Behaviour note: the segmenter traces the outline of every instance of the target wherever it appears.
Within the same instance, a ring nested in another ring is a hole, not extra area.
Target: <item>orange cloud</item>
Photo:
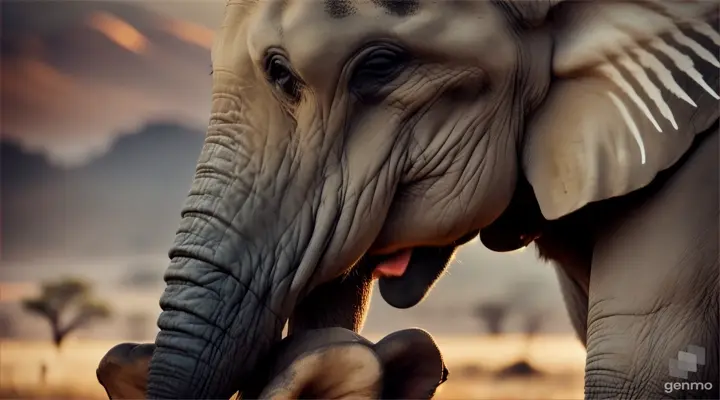
[[[63,73],[42,61],[30,58],[17,58],[7,57],[3,60],[0,74],[3,83],[0,107],[3,117],[4,135],[19,137],[26,146],[36,149],[54,149],[55,153],[52,158],[56,161],[69,164],[84,162],[86,158],[106,150],[114,132],[107,132],[108,125],[123,129],[134,129],[141,121],[142,111],[153,108],[156,103],[144,96],[119,85],[85,82]],[[128,116],[137,115],[129,125]]]
[[[2,95],[4,101],[13,101],[17,103],[5,104],[3,108],[14,105],[19,106],[31,104],[41,108],[56,104],[54,101],[56,96],[66,94],[73,89],[74,83],[71,79],[50,66],[34,58],[4,60],[0,74],[3,82]],[[43,96],[39,96],[35,93],[43,93]]]
[[[149,120],[172,120],[200,127],[205,125],[210,103],[209,99],[196,90],[174,92],[162,85],[132,85],[116,83],[111,80],[100,81],[67,74],[40,60],[28,57],[5,57],[1,62],[0,79],[3,83],[0,92],[0,113],[3,117],[3,134],[18,140],[28,148],[48,153],[53,161],[67,165],[82,163],[104,152],[118,134],[133,132]],[[175,72],[180,71],[177,81],[186,76],[189,86],[192,78],[208,75],[177,68]],[[164,66],[166,62],[159,62],[155,65]]]
[[[57,32],[51,29],[57,40],[51,44],[63,55],[61,63],[53,64],[47,53],[50,35],[18,32],[10,38],[19,53],[5,56],[0,61],[0,113],[2,117],[2,134],[19,142],[28,149],[48,154],[55,162],[67,165],[82,163],[104,152],[118,135],[133,132],[150,120],[167,120],[201,128],[206,125],[210,106],[210,79],[207,57],[198,57],[198,52],[210,49],[214,34],[211,29],[182,19],[153,13],[134,19],[131,12],[124,20],[106,11],[95,9],[71,21],[58,22]],[[107,41],[77,40],[76,31],[106,37]],[[186,46],[188,41],[198,48]],[[118,47],[127,50],[118,52]]]
[[[186,42],[200,46],[207,49],[211,49],[214,38],[214,32],[210,29],[194,23],[178,19],[169,19],[162,22],[162,29],[169,33]]]
[[[131,25],[124,21],[106,12],[96,12],[90,15],[88,22],[89,25],[104,35],[118,45],[129,51],[140,54],[146,50],[149,44],[148,39],[141,33]]]

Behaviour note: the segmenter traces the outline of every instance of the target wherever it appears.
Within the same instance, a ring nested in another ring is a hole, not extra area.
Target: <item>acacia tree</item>
[[[88,283],[78,279],[64,279],[57,281],[47,282],[42,285],[41,293],[36,297],[24,299],[23,304],[24,309],[46,319],[50,326],[54,346],[59,350],[67,335],[80,328],[85,327],[97,320],[104,319],[110,316],[110,310],[107,304],[93,297],[91,288]]]
[[[488,302],[483,302],[477,305],[474,311],[474,315],[486,328],[489,334],[494,336],[498,335],[502,332],[504,323],[510,312],[511,308],[509,303],[501,301],[490,301]]]
[[[527,311],[524,317],[523,328],[523,332],[528,340],[533,339],[542,329],[545,316],[541,310],[531,310]]]
[[[526,360],[529,359],[531,345],[533,340],[542,329],[545,316],[541,310],[528,310],[524,315],[522,329],[525,336],[525,356]]]

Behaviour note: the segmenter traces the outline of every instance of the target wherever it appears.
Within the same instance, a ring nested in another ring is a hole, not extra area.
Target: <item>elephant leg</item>
[[[588,296],[585,290],[560,266],[556,265],[555,270],[568,314],[572,325],[578,338],[585,347],[587,344],[587,327],[588,305]]]
[[[535,240],[539,258],[552,261],[554,266],[569,318],[578,338],[585,347],[587,343],[587,329],[588,295],[593,246],[593,232],[587,228],[596,223],[593,217],[596,213],[589,211],[581,210],[573,214],[547,224],[544,228],[540,237]]]
[[[718,325],[718,268],[718,227],[719,211],[718,188],[718,133],[714,132],[703,139],[696,149],[666,181],[635,207],[624,210],[621,216],[604,227],[595,244],[590,280],[585,387],[585,397],[594,399],[705,398],[719,399],[718,343],[720,336]]]

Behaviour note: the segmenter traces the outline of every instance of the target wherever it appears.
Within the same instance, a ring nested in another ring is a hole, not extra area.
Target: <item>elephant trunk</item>
[[[249,292],[255,290],[245,287],[208,260],[203,262],[200,256],[193,257],[174,256],[172,263],[174,280],[184,273],[189,277],[187,282],[169,282],[161,301],[162,313],[158,321],[161,330],[156,338],[157,347],[150,365],[147,393],[148,398],[221,398],[228,399],[250,372],[245,367],[256,365],[273,343],[280,340],[283,324],[278,316],[264,306],[259,298]],[[219,291],[232,291],[236,293],[233,300],[220,298]],[[200,273],[205,270],[206,277],[195,279],[191,282],[189,276]],[[238,328],[244,324],[252,324],[255,328],[246,331]],[[224,317],[229,313],[236,314],[235,318]]]
[[[284,212],[307,217],[307,211],[294,195],[277,196],[278,185],[271,185],[263,179],[279,180],[276,170],[269,179],[258,172],[273,165],[287,165],[267,158],[258,163],[243,156],[245,152],[240,149],[254,139],[237,135],[238,126],[217,124],[208,135],[198,165],[196,174],[170,256],[171,262],[165,274],[166,288],[160,300],[162,311],[158,321],[160,331],[156,338],[157,347],[150,364],[147,398],[228,398],[247,381],[252,368],[265,356],[273,343],[281,339],[282,329],[298,299],[295,275],[299,249],[307,248],[307,236],[295,235],[292,243],[279,244],[293,219],[279,213],[281,200],[286,198]],[[288,211],[287,198],[296,206]]]

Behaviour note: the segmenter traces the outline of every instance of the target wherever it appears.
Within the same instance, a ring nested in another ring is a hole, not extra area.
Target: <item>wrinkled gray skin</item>
[[[253,372],[250,385],[245,388],[242,398],[281,399],[431,399],[438,386],[446,380],[448,372],[444,365],[441,354],[431,335],[420,329],[408,329],[392,333],[375,344],[351,331],[341,328],[327,328],[318,330],[309,330],[284,338]],[[156,346],[152,344],[123,343],[109,350],[100,362],[96,373],[99,383],[104,387],[109,399],[142,399],[146,392],[149,364]]]
[[[668,363],[690,344],[706,348],[706,363],[689,380],[714,382],[714,390],[693,395],[718,397],[718,166],[717,161],[718,71],[717,2],[687,2],[415,1],[230,0],[213,51],[213,101],[208,134],[171,254],[155,350],[149,370],[148,398],[225,398],[248,385],[250,371],[268,354],[289,319],[291,332],[335,325],[358,331],[366,312],[372,272],[380,256],[413,248],[409,268],[401,278],[379,278],[382,297],[397,308],[417,305],[443,271],[457,246],[478,233],[488,248],[506,252],[535,241],[542,255],[555,261],[573,321],[587,348],[586,398],[688,397],[687,391],[663,392],[663,382],[679,380],[669,376]]]

